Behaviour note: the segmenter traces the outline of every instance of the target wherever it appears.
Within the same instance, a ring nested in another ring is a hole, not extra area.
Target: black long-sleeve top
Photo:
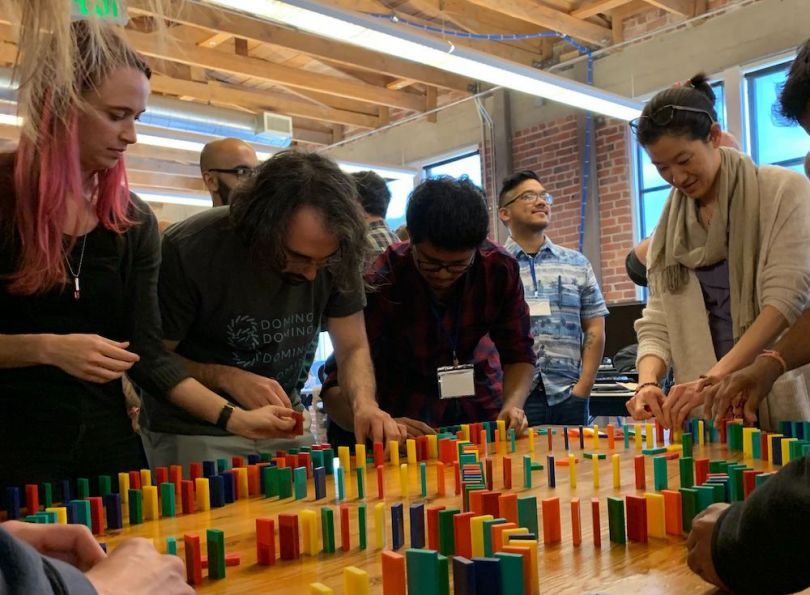
[[[810,457],[804,457],[789,464],[754,490],[746,501],[734,504],[724,511],[718,520],[712,536],[712,554],[716,572],[733,593],[762,595],[769,594],[794,593],[810,586],[810,548],[807,538],[810,533]]]

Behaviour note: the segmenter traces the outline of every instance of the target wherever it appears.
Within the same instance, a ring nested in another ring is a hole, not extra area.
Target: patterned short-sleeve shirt
[[[510,237],[505,244],[505,249],[518,260],[526,299],[532,311],[551,311],[548,315],[531,316],[531,323],[535,352],[537,356],[535,386],[542,375],[549,404],[554,405],[566,400],[570,395],[572,386],[579,380],[581,366],[582,332],[582,321],[609,314],[590,263],[584,255],[579,252],[556,245],[547,238],[535,256],[528,254]],[[542,308],[531,308],[533,301],[544,304]]]

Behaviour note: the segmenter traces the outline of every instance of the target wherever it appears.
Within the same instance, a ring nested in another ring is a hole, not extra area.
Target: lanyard
[[[456,310],[453,323],[453,329],[448,338],[450,342],[452,354],[453,365],[455,366],[459,365],[457,354],[460,330],[459,318],[460,320],[461,302],[462,296],[460,296],[456,305]],[[431,300],[431,310],[441,332],[444,332],[443,317],[435,301]]]
[[[539,293],[536,273],[534,257],[529,256],[529,266],[530,274],[532,279],[533,287],[533,293],[535,298],[539,297]]]

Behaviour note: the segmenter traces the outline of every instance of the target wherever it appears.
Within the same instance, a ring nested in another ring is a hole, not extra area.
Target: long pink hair
[[[66,116],[56,117],[54,94],[47,93],[36,112],[39,122],[34,135],[22,134],[17,149],[14,170],[15,203],[14,216],[19,248],[16,270],[9,277],[8,292],[19,295],[42,294],[67,282],[65,255],[72,245],[65,246],[63,236],[69,200],[83,196],[82,172],[80,164],[78,118],[81,107],[74,102],[67,109]],[[96,172],[95,211],[101,226],[119,234],[133,224],[126,214],[131,203],[124,162],[119,160],[112,168]],[[109,43],[112,39],[113,59],[97,70],[98,64],[84,64],[75,83],[83,91],[96,87],[117,67],[134,67],[149,77],[151,72],[145,62],[114,33],[103,31]],[[88,31],[78,30],[80,49],[87,50]]]

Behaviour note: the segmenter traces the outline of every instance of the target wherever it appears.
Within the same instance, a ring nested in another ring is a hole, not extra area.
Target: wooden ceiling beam
[[[664,10],[675,15],[683,17],[689,17],[694,15],[696,11],[696,4],[695,0],[644,0],[650,5]]]
[[[586,19],[595,15],[606,12],[625,5],[633,0],[590,0],[583,3],[569,14],[572,16],[581,19]]]

